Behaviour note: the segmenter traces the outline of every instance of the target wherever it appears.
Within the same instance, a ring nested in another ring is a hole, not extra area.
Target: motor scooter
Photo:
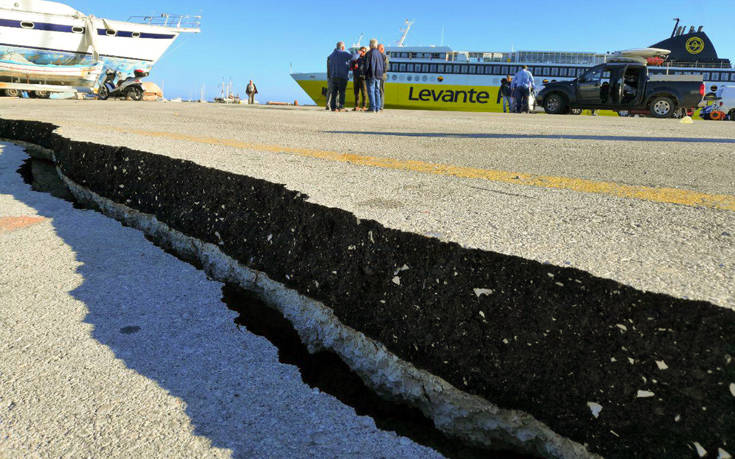
[[[141,80],[140,79],[149,75],[149,73],[142,70],[135,70],[134,75],[120,81],[115,85],[114,81],[116,76],[121,75],[120,73],[110,69],[106,71],[106,76],[99,89],[97,95],[100,100],[105,100],[111,97],[129,98],[135,101],[142,100],[144,93]]]

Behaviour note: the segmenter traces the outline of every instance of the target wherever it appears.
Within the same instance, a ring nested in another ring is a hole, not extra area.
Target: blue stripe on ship
[[[2,19],[0,19],[0,27],[23,28],[20,23],[24,22],[33,23],[35,27],[26,29],[28,30],[39,30],[70,33],[73,33],[73,26],[67,25],[48,23]],[[140,33],[140,38],[157,39],[173,39],[176,35],[170,34],[142,33]],[[115,36],[129,38],[133,37],[133,31],[117,31]],[[97,29],[98,35],[107,35],[107,29]],[[84,32],[84,27],[80,29]]]

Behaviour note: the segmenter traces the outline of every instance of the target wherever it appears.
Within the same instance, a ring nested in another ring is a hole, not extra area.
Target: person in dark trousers
[[[248,97],[248,104],[251,105],[255,103],[255,96],[258,92],[257,88],[253,82],[251,79],[246,87],[246,94]]]
[[[328,62],[329,77],[332,84],[331,101],[331,111],[344,111],[345,94],[352,57],[351,53],[345,50],[345,43],[340,41],[337,44],[335,49],[329,57]]]
[[[332,82],[330,72],[330,61],[328,56],[327,61],[327,84],[326,93],[324,94],[326,98],[326,110],[330,110],[331,103],[332,89]]]
[[[355,99],[355,106],[354,111],[365,111],[367,108],[367,90],[365,76],[366,64],[366,60],[365,56],[367,51],[367,47],[361,47],[352,64],[353,78],[353,87]],[[361,97],[361,104],[360,101],[360,95]]]
[[[384,65],[385,63],[383,55],[378,49],[378,43],[376,39],[370,39],[370,50],[366,55],[366,63],[367,61],[366,73],[368,96],[370,104],[370,111],[375,113],[379,112],[382,105],[380,86],[385,69]]]
[[[526,65],[524,65],[514,76],[511,86],[515,87],[517,92],[515,98],[516,112],[519,113],[524,112],[529,113],[529,104],[528,102],[531,92],[534,88],[534,78]]]
[[[389,69],[389,59],[386,53],[385,54],[385,49],[383,44],[379,44],[378,49],[383,56],[384,62],[384,72],[380,82],[381,101],[381,105],[380,110],[382,111],[384,109],[385,101],[385,84],[387,80]]]
[[[501,80],[501,85],[499,89],[497,98],[496,103],[500,103],[502,98],[503,113],[512,112],[511,97],[512,95],[510,83],[506,77]]]

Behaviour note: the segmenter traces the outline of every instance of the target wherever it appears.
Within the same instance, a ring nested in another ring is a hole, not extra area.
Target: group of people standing
[[[333,111],[345,111],[346,88],[351,70],[353,74],[353,87],[355,99],[354,111],[365,111],[378,112],[383,110],[385,102],[385,83],[389,66],[389,60],[385,53],[384,46],[375,39],[371,39],[369,48],[363,47],[355,54],[346,51],[344,42],[338,42],[335,49],[327,59],[327,100],[326,109]]]
[[[530,108],[529,99],[532,95],[535,88],[534,77],[525,65],[513,76],[501,79],[501,84],[496,103],[500,103],[502,98],[503,112],[514,113],[529,112]]]

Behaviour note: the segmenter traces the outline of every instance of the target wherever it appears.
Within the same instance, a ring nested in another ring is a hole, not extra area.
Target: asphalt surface
[[[0,385],[0,457],[338,457],[351,456],[386,457],[439,457],[437,453],[393,433],[377,429],[372,419],[360,416],[334,398],[302,383],[298,368],[279,363],[277,351],[268,341],[234,325],[235,314],[221,302],[222,284],[208,280],[204,273],[155,247],[140,233],[94,211],[74,209],[71,203],[31,190],[16,171],[27,156],[20,147],[0,143]]]
[[[276,182],[308,195],[312,202],[348,210],[363,219],[375,219],[386,226],[485,249],[564,266],[573,266],[638,288],[735,308],[735,213],[731,208],[708,205],[708,201],[735,200],[735,123],[698,121],[685,125],[676,120],[635,118],[389,111],[379,114],[327,112],[323,109],[150,103],[79,101],[47,101],[0,99],[0,117],[44,121],[60,125],[59,133],[72,139],[124,146],[193,161],[203,165]],[[512,178],[543,176],[543,180],[514,184]],[[644,191],[632,198],[624,190],[643,187]],[[679,194],[696,196],[694,200],[669,198]]]

